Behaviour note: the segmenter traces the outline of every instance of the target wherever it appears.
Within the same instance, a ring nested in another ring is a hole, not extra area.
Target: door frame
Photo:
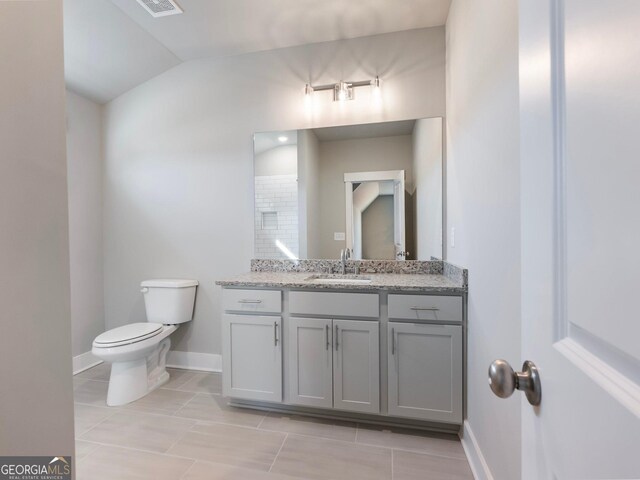
[[[345,188],[346,230],[346,248],[349,248],[353,252],[362,250],[355,248],[354,241],[356,230],[353,219],[354,208],[353,203],[353,184],[358,183],[371,182],[390,181],[394,181],[394,241],[396,254],[399,250],[404,252],[406,248],[406,220],[405,197],[405,183],[406,175],[405,170],[393,170],[389,171],[377,171],[344,173]],[[396,190],[399,190],[399,194],[395,194]],[[402,211],[402,216],[397,213]],[[357,255],[353,258],[359,259]]]

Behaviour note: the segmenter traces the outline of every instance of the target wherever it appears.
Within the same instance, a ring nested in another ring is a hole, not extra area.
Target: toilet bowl
[[[107,397],[107,405],[112,406],[123,405],[139,399],[169,381],[169,374],[166,370],[166,357],[171,345],[170,335],[182,324],[192,320],[195,300],[195,294],[198,282],[194,280],[172,279],[145,280],[141,285],[144,297],[147,322],[129,324],[106,331],[94,339],[92,350],[93,355],[112,364]]]

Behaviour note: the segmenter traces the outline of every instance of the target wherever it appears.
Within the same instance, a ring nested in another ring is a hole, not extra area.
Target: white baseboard
[[[471,428],[468,422],[465,419],[463,427],[463,433],[461,438],[461,442],[473,474],[476,480],[493,480],[493,476],[484,457]]]
[[[218,372],[222,372],[222,362],[221,355],[191,352],[170,351],[167,356],[167,367],[205,371]],[[104,362],[94,356],[90,351],[73,357],[73,374],[75,375]]]
[[[91,351],[89,351],[82,354],[73,357],[73,364],[72,362],[73,370],[73,374],[75,375],[95,366],[103,362],[92,354]]]
[[[174,368],[188,369],[215,372],[222,372],[222,359],[220,354],[212,354],[192,352],[169,351],[167,358],[167,366]]]

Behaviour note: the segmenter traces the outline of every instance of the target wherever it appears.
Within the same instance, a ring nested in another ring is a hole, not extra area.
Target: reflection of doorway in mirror
[[[406,223],[405,200],[405,171],[401,170],[389,171],[354,172],[344,174],[346,209],[346,246],[352,250],[354,259],[399,260],[405,260],[405,229]]]

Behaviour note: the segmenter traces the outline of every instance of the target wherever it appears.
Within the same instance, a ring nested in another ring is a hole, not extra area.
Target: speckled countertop
[[[320,274],[312,272],[251,271],[228,279],[217,281],[216,284],[226,287],[261,287],[276,288],[331,289],[360,290],[370,291],[375,290],[432,292],[439,293],[463,293],[468,290],[462,280],[458,281],[442,274],[422,274],[408,273],[404,274],[390,273],[378,273],[374,274],[364,273],[358,276],[372,279],[370,283],[362,284],[351,284],[340,281],[345,278],[358,278],[353,275],[331,275],[331,283],[315,283],[309,278]]]

